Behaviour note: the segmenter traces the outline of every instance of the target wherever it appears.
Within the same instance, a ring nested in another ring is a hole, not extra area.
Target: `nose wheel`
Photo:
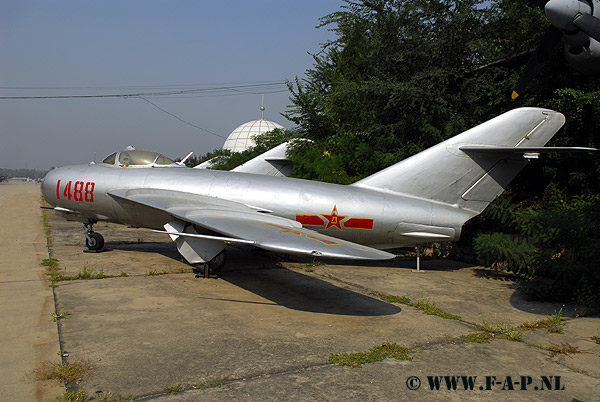
[[[103,249],[104,243],[104,239],[102,235],[98,233],[93,231],[93,226],[94,222],[89,222],[84,224],[84,232],[86,239],[86,245],[89,250],[94,251],[98,251]]]

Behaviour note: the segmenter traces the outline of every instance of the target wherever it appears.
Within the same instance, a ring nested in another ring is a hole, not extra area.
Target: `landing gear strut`
[[[104,239],[102,235],[98,233],[93,231],[93,225],[97,222],[93,221],[88,221],[90,222],[84,223],[84,232],[86,239],[86,245],[89,250],[97,251],[102,250],[104,243]]]
[[[194,272],[196,272],[196,278],[203,277],[208,278],[213,275],[218,278],[222,269],[225,264],[226,258],[225,249],[215,256],[212,260],[207,262],[203,263],[194,264]]]

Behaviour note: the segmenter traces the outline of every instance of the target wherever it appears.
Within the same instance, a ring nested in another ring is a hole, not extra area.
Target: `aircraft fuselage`
[[[165,212],[133,205],[128,206],[118,202],[107,193],[111,190],[126,189],[158,189],[207,196],[241,203],[261,212],[301,222],[305,227],[331,236],[377,248],[389,248],[414,245],[426,242],[458,240],[463,223],[474,216],[475,212],[453,205],[390,192],[282,177],[274,177],[252,174],[212,170],[155,168],[124,168],[100,164],[90,164],[56,168],[47,174],[42,187],[44,198],[59,211],[63,210],[71,219],[85,221],[107,221],[134,226],[161,230],[172,218]]]

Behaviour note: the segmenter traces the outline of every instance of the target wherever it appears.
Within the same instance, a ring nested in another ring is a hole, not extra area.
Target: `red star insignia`
[[[338,215],[337,208],[335,204],[331,214],[327,215],[328,214],[320,214],[328,221],[326,226],[325,229],[326,230],[333,226],[337,227],[340,231],[344,231],[343,230],[341,223],[344,219],[348,217],[349,216]]]

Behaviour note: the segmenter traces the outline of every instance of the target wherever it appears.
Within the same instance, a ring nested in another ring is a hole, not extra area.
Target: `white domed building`
[[[226,140],[222,148],[234,152],[241,152],[255,145],[253,138],[254,136],[271,131],[277,128],[284,129],[284,127],[274,122],[264,119],[264,108],[260,107],[263,114],[261,119],[247,122],[239,126],[233,130]]]

